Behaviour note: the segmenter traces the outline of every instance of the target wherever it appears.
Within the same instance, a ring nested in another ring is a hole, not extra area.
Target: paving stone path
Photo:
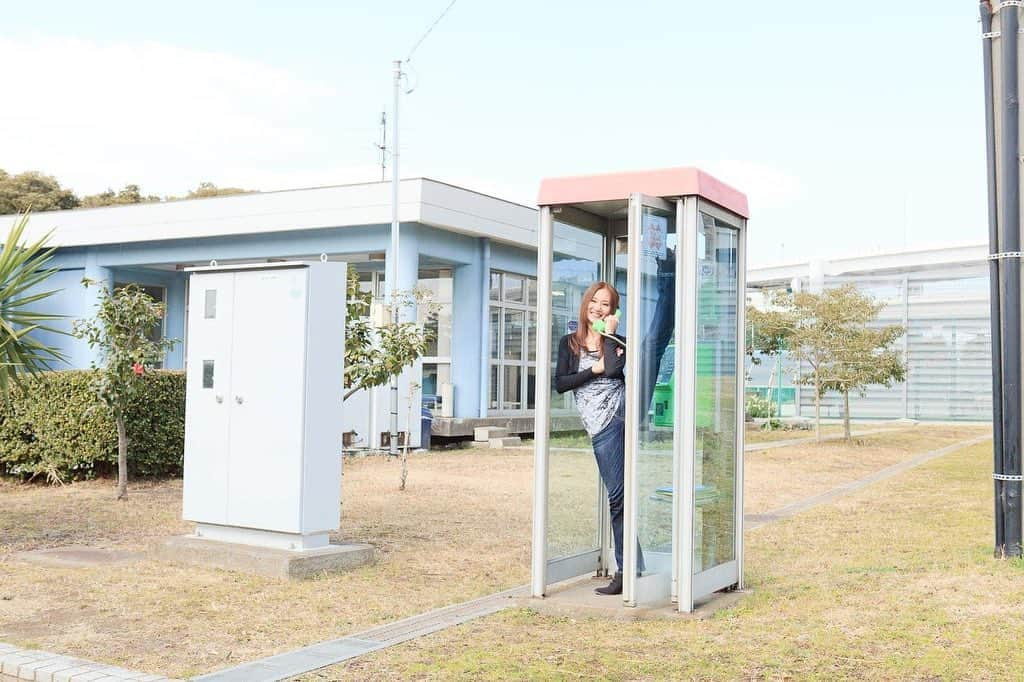
[[[166,677],[147,674],[67,656],[60,655],[37,650],[23,649],[0,642],[0,682],[19,680],[28,680],[38,682],[146,682],[168,681]]]

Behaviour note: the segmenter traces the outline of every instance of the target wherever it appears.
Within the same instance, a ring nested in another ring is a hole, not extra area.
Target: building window
[[[158,303],[165,304],[164,315],[160,322],[151,329],[147,334],[147,338],[154,343],[158,342],[164,338],[166,334],[166,319],[167,315],[166,306],[166,288],[162,286],[146,285],[133,283]],[[114,282],[114,291],[124,288],[130,283],[124,282]],[[155,368],[160,369],[165,366],[164,360],[154,365]],[[207,297],[207,304],[209,307],[209,297]]]
[[[523,413],[534,409],[536,365],[535,337],[537,325],[537,283],[535,278],[518,274],[492,271],[490,276],[489,347],[489,410],[495,414]]]
[[[359,279],[359,287],[361,291],[371,293],[375,302],[379,301],[383,301],[386,290],[386,273],[382,271],[361,271],[358,273]]]
[[[434,412],[440,411],[442,404],[439,390],[441,385],[451,381],[450,370],[450,363],[424,362],[422,366],[422,384],[423,406]]]
[[[422,372],[419,380],[422,392],[422,405],[437,414],[442,410],[441,386],[451,382],[453,287],[452,269],[448,268],[419,269],[416,288],[429,291],[431,299],[439,308],[431,314],[425,308],[417,310],[417,322],[434,333],[422,358]],[[387,295],[386,272],[374,270],[358,272],[360,291],[372,293],[372,308],[384,305]]]

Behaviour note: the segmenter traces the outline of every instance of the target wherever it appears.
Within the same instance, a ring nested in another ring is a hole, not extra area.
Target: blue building
[[[33,214],[29,227],[29,239],[52,230],[58,273],[47,285],[63,291],[44,302],[47,311],[68,316],[62,323],[68,330],[75,318],[92,316],[96,290],[82,287],[83,276],[112,287],[136,282],[167,307],[163,336],[182,340],[165,360],[166,368],[183,368],[188,351],[186,268],[203,264],[327,258],[355,264],[366,289],[383,296],[390,249],[391,204],[390,183],[379,182],[158,203]],[[442,308],[434,320],[438,335],[427,356],[403,375],[400,386],[402,430],[410,412],[417,425],[421,403],[434,409],[437,434],[468,435],[477,424],[508,424],[516,431],[532,431],[532,380],[536,363],[532,338],[536,325],[536,209],[425,178],[402,180],[400,191],[401,238],[397,288],[405,290],[418,286],[431,288]],[[355,431],[354,444],[375,447],[387,429],[388,389],[384,387],[354,395],[345,404],[344,431]],[[50,333],[41,340],[62,349],[69,359],[67,368],[87,368],[94,356],[83,341]],[[409,383],[420,383],[409,410]],[[273,333],[274,320],[267,320],[267,333]],[[418,428],[412,428],[414,445],[418,439]]]

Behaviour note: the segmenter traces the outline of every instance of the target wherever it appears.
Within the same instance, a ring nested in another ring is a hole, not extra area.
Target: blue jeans
[[[624,405],[622,405],[610,423],[592,438],[593,450],[601,478],[607,490],[616,564],[619,571],[623,571],[623,521],[624,499]],[[642,572],[645,568],[642,550],[637,542],[637,570]]]

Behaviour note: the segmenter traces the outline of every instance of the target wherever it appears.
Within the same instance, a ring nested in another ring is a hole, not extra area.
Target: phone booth
[[[742,587],[744,279],[747,202],[745,195],[695,168],[550,179],[542,181],[539,199],[537,358],[537,370],[532,595],[543,598],[552,584],[587,574],[608,575],[616,570],[606,492],[570,391],[559,395],[552,387],[559,339],[588,322],[580,317],[581,297],[590,284],[601,279],[614,285],[620,295],[621,319],[617,333],[625,336],[623,583],[622,603],[629,606],[677,603],[679,611],[692,612],[695,603],[720,590]]]

